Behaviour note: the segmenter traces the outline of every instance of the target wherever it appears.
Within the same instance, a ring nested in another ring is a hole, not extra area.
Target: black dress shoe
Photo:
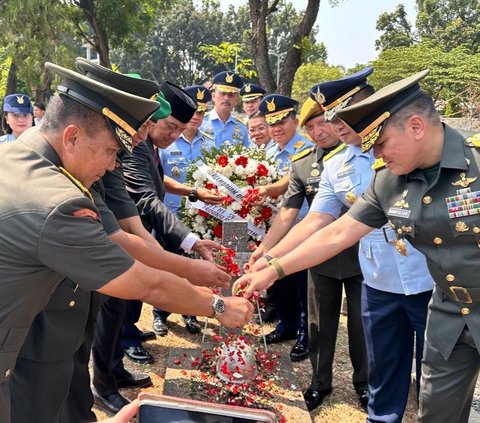
[[[125,398],[117,392],[109,395],[103,396],[99,395],[96,391],[93,390],[94,402],[94,406],[110,414],[116,414],[121,408],[130,403],[130,401]]]
[[[186,316],[182,317],[184,318],[185,326],[187,331],[192,334],[196,334],[200,333],[201,329],[200,325],[196,317],[194,316]]]
[[[141,345],[137,345],[139,346],[131,346],[125,349],[124,350],[125,355],[131,360],[138,363],[143,364],[148,364],[153,362],[153,358],[149,352],[144,349]]]
[[[156,336],[154,332],[152,331],[145,331],[140,333],[139,337],[142,343],[143,342],[150,340],[156,339]]]
[[[292,334],[285,332],[278,332],[275,328],[275,330],[265,336],[266,343],[269,344],[273,344],[295,339],[296,339],[296,334]]]
[[[308,410],[311,411],[318,407],[322,404],[325,397],[329,395],[332,391],[331,387],[330,389],[323,390],[319,390],[309,389],[303,394],[306,405]]]
[[[137,388],[151,386],[152,382],[150,376],[145,373],[132,373],[125,370],[125,373],[120,376],[116,378],[117,388]]]
[[[362,408],[366,413],[369,399],[369,393],[368,389],[359,389],[357,390],[356,390],[359,400],[359,402]]]
[[[168,332],[168,328],[165,320],[158,316],[154,318],[153,325],[153,330],[157,335],[161,336],[165,336]]]
[[[308,347],[300,343],[296,343],[293,347],[290,353],[290,357],[293,362],[298,362],[304,360],[309,357]]]

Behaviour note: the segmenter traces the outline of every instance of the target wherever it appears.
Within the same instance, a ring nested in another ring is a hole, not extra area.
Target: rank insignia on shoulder
[[[348,146],[345,144],[340,144],[339,146],[327,154],[323,157],[323,161],[327,161],[328,160],[336,154],[346,148]]]
[[[386,166],[386,164],[381,157],[380,159],[376,159],[373,165],[372,166],[372,170],[378,170]]]
[[[93,219],[93,220],[98,221],[98,214],[94,211],[90,209],[86,208],[80,208],[82,209],[75,210],[72,214],[73,216],[78,217],[87,217]]]
[[[201,135],[202,135],[207,138],[212,140],[215,138],[212,136],[213,135],[204,131],[200,131]]]
[[[299,141],[294,144],[294,148],[297,149],[302,148],[305,144],[305,142],[303,141]]]
[[[480,133],[478,133],[466,139],[466,145],[469,146],[479,148],[480,146]]]
[[[305,157],[310,154],[313,150],[312,148],[308,148],[290,157],[291,162],[293,162]]]

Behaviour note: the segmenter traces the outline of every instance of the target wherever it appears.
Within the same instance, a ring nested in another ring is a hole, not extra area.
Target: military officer
[[[258,112],[260,103],[266,93],[266,89],[254,84],[248,83],[243,85],[239,92],[240,98],[241,96],[243,110],[249,119],[254,113]]]
[[[386,167],[377,172],[367,192],[359,198],[347,214],[312,236],[293,251],[275,262],[276,268],[282,273],[296,271],[303,266],[322,261],[367,233],[374,227],[380,227],[388,222],[396,234],[393,241],[401,257],[408,257],[411,251],[406,243],[406,238],[426,256],[429,269],[436,284],[428,313],[420,395],[419,422],[467,422],[480,363],[478,349],[480,341],[477,280],[476,276],[478,247],[476,200],[480,185],[478,180],[480,157],[476,146],[467,142],[459,133],[442,124],[430,96],[421,90],[419,82],[429,71],[423,71],[381,89],[369,98],[338,113],[338,117],[354,128],[362,137],[362,148],[366,151],[373,147],[375,155],[386,163]],[[269,286],[278,275],[274,269],[266,269],[248,280],[252,284],[247,292]]]
[[[208,150],[215,146],[213,138],[199,130],[204,118],[204,115],[211,97],[210,92],[203,86],[197,85],[184,88],[184,91],[193,97],[197,101],[198,107],[190,121],[186,123],[186,127],[174,143],[160,151],[162,166],[164,171],[166,192],[164,202],[172,213],[177,214],[181,204],[181,200],[182,196],[199,197],[199,192],[183,184],[185,180],[187,172],[192,163],[202,156],[202,150]],[[218,201],[222,201],[223,197],[219,197]]]
[[[305,270],[294,275],[275,287],[272,293],[276,307],[276,312],[280,320],[274,331],[266,336],[266,341],[271,344],[294,339],[297,341],[290,352],[291,360],[298,361],[308,358],[307,345],[308,341],[307,312],[307,274]],[[298,102],[286,96],[279,94],[273,94],[263,98],[258,111],[264,115],[270,135],[277,145],[267,150],[267,157],[272,157],[276,162],[279,173],[286,176],[287,181],[285,188],[288,184],[288,174],[290,170],[290,157],[308,148],[312,147],[312,143],[297,133],[298,120],[296,116],[296,109]],[[302,209],[308,210],[308,206],[305,200]],[[301,209],[299,216],[303,213]]]
[[[225,71],[214,76],[212,82],[212,99],[214,107],[205,117],[201,127],[201,131],[214,138],[217,149],[226,141],[232,144],[242,143],[245,147],[250,145],[247,129],[244,123],[232,115],[232,111],[238,103],[239,99],[239,91],[243,84],[242,78],[237,73]]]
[[[419,380],[427,306],[431,293],[433,282],[429,274],[424,256],[410,246],[411,252],[408,258],[399,260],[394,245],[385,241],[392,238],[391,229],[387,227],[370,233],[361,239],[359,259],[364,278],[362,309],[369,362],[369,390],[368,421],[401,421],[407,403],[410,381],[413,346],[416,338],[416,368]],[[311,212],[296,230],[302,232],[300,239],[296,239],[294,234],[290,234],[293,238],[283,240],[271,254],[278,255],[291,244],[296,245],[316,229],[320,228],[339,216],[343,207],[350,207],[370,183],[374,158],[368,153],[362,153],[359,146],[361,139],[355,132],[339,121],[335,122],[339,136],[349,146],[341,146],[326,158],[318,194],[312,204]],[[367,68],[341,79],[320,84],[312,88],[311,94],[325,111],[325,115],[332,115],[347,104],[353,104],[370,95],[373,91],[366,78],[374,69]],[[309,389],[305,394],[307,404],[316,402],[329,391]],[[363,397],[365,406],[368,397]]]
[[[7,143],[13,141],[21,135],[22,133],[33,125],[33,111],[29,96],[22,94],[13,94],[5,96],[3,103],[2,128],[7,134],[0,136],[0,144]]]
[[[313,369],[311,386],[306,395],[307,407],[312,410],[321,404],[321,397],[332,391],[332,369],[343,287],[344,285],[348,302],[348,330],[351,361],[354,369],[353,384],[361,400],[366,406],[367,394],[367,360],[360,309],[361,285],[363,280],[358,261],[358,244],[325,263],[310,269],[308,273],[308,305],[309,339],[308,348]],[[265,238],[255,253],[257,259],[266,253],[287,234],[305,198],[311,204],[318,189],[323,162],[337,146],[340,142],[332,124],[325,122],[324,113],[316,101],[308,98],[302,107],[300,115],[300,127],[304,128],[317,146],[304,150],[291,158],[292,167],[288,189],[284,196],[283,205]],[[339,86],[337,91],[332,91],[328,102],[333,102],[338,94],[344,91],[344,87]]]
[[[168,273],[152,269],[135,261],[121,248],[110,241],[100,225],[98,212],[88,189],[109,169],[114,169],[116,152],[121,148],[131,152],[132,135],[158,107],[158,103],[128,94],[96,82],[75,72],[47,63],[47,67],[64,78],[58,89],[61,94],[51,100],[41,128],[28,131],[15,142],[2,147],[2,154],[6,159],[1,171],[4,181],[0,198],[1,230],[0,253],[1,285],[0,326],[5,334],[0,350],[0,421],[10,422],[9,380],[14,369],[19,350],[26,336],[32,320],[48,301],[52,292],[66,276],[77,282],[80,287],[129,298],[138,296],[159,306],[170,307],[183,311],[191,308],[200,314],[210,315],[215,298],[184,280]],[[240,320],[243,321],[241,306],[235,299],[225,299],[230,325],[237,319],[235,310],[240,311]],[[179,305],[177,295],[186,296]],[[245,310],[251,310],[247,302]]]

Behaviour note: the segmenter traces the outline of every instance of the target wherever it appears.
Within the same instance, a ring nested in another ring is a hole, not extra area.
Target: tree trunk
[[[80,0],[78,3],[80,8],[83,10],[85,18],[88,21],[94,32],[94,41],[92,44],[90,39],[86,42],[90,42],[96,50],[99,56],[99,64],[110,69],[111,68],[111,64],[109,56],[109,46],[108,37],[105,31],[101,26],[96,16],[95,5],[95,0]]]
[[[251,34],[255,64],[260,82],[260,85],[264,87],[268,93],[275,92],[276,86],[271,69],[268,52],[268,43],[266,29],[266,20],[269,11],[268,4],[268,0],[249,0],[250,15],[252,27]]]
[[[14,61],[12,61],[8,74],[7,80],[6,91],[5,93],[6,95],[15,93],[17,88],[17,69],[16,65]]]
[[[300,49],[295,47],[301,44],[302,39],[310,36],[312,28],[315,23],[319,10],[320,0],[309,0],[307,6],[303,19],[293,36],[293,44],[288,50],[284,61],[281,67],[279,85],[277,91],[289,96],[291,95],[294,77],[297,70],[302,63],[302,53]]]
[[[307,6],[303,19],[298,28],[293,35],[293,43],[289,48],[285,58],[280,67],[280,74],[278,87],[274,79],[269,58],[266,18],[269,14],[275,12],[279,0],[274,0],[269,8],[268,4],[268,0],[249,0],[250,15],[252,27],[251,38],[255,63],[261,85],[269,92],[276,92],[291,95],[294,76],[298,68],[302,63],[301,50],[295,46],[301,45],[301,42],[304,37],[309,37],[319,11],[320,0],[309,0]],[[275,60],[282,60],[278,56]]]

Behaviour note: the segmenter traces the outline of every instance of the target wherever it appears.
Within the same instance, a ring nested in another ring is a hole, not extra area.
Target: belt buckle
[[[457,286],[450,286],[449,289],[452,294],[454,298],[457,302],[465,303],[469,304],[473,303],[473,301],[467,289],[463,287]],[[460,293],[460,298],[459,296]]]
[[[389,243],[394,244],[396,243],[396,239],[390,240],[387,233],[387,229],[390,229],[388,228],[382,227],[383,234],[386,242]],[[394,234],[396,233],[394,232],[393,232]]]

